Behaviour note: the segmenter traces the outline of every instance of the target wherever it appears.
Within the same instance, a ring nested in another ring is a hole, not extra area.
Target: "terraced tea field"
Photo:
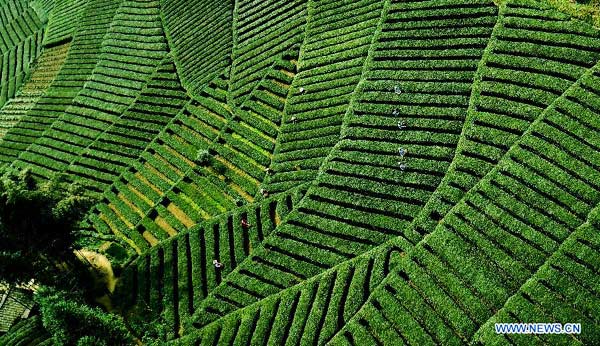
[[[29,169],[39,182],[61,175],[98,200],[81,224],[87,249],[107,256],[119,278],[116,288],[109,296],[112,312],[124,318],[140,344],[187,345],[600,345],[600,31],[589,18],[565,8],[590,9],[584,5],[531,0],[317,0],[210,1],[195,0],[0,0],[0,168]],[[39,315],[16,324],[6,335],[0,335],[0,345],[53,345]],[[549,326],[581,326],[572,333],[515,333],[497,330],[501,323],[545,323]],[[143,338],[145,325],[158,323],[165,329],[160,339]]]

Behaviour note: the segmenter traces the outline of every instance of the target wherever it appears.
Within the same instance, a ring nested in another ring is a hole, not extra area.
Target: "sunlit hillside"
[[[0,286],[0,345],[115,345],[98,334],[110,334],[110,322],[95,327],[74,327],[100,311],[107,312],[106,321],[117,321],[133,345],[600,345],[600,32],[596,4],[525,0],[240,0],[0,0],[0,168],[28,172],[35,187],[59,178],[94,202],[77,227],[76,254],[95,274],[92,304],[74,314],[57,298],[36,298],[32,288],[19,309],[13,290]],[[499,323],[548,323],[546,332],[522,333],[498,330]],[[67,277],[77,275],[67,260],[53,265]],[[0,211],[0,255],[10,247],[1,237],[3,220]],[[13,196],[0,187],[0,205]]]

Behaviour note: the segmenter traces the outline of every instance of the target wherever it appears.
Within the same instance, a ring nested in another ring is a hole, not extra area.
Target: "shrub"
[[[39,305],[43,325],[52,336],[55,345],[75,345],[79,346],[100,345],[122,346],[133,344],[133,338],[128,331],[122,319],[116,315],[107,313],[96,307],[92,307],[84,303],[82,298],[75,295],[63,293],[48,287],[42,287],[36,292],[35,299]]]
[[[209,164],[211,160],[211,156],[208,150],[199,150],[196,157],[196,162],[198,165],[205,166]]]

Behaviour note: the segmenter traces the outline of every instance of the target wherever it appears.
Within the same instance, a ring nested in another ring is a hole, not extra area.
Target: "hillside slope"
[[[308,0],[281,1],[87,0],[46,1],[0,0],[0,166],[31,170],[38,181],[62,174],[98,200],[81,225],[87,235],[78,243],[109,258],[120,277],[111,302],[140,338],[159,320],[165,331],[159,345],[600,345],[600,239],[600,30],[542,1],[530,0]],[[496,332],[495,323],[581,323],[581,333],[522,335]],[[9,345],[51,343],[38,318],[18,323],[0,342]]]

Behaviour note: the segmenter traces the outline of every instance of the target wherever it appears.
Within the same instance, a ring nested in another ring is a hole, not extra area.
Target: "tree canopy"
[[[39,282],[53,285],[60,284],[57,274],[76,262],[73,253],[73,244],[78,239],[79,222],[94,200],[85,196],[77,185],[68,183],[63,177],[59,176],[49,181],[41,183],[36,182],[29,170],[17,171],[8,169],[0,172],[0,277],[10,283],[26,282],[34,278]]]
[[[56,290],[48,287],[42,287],[36,292],[35,299],[39,306],[42,317],[42,322],[47,331],[51,334],[55,345],[100,346],[124,346],[133,344],[133,338],[128,331],[121,317],[104,312],[100,308],[89,306],[79,295]]]

